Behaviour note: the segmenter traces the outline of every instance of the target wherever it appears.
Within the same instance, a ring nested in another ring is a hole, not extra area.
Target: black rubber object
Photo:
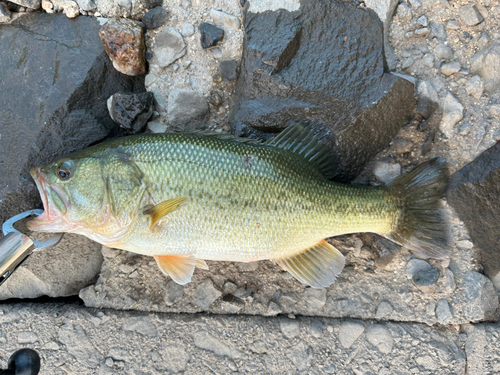
[[[11,373],[15,375],[38,375],[40,368],[40,358],[37,352],[31,349],[25,348],[17,351],[12,354],[8,361],[8,370],[12,371]]]

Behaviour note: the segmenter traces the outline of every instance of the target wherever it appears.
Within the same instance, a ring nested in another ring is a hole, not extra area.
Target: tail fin
[[[436,158],[420,165],[412,171],[387,183],[387,189],[397,197],[401,205],[401,212],[396,224],[396,229],[386,237],[411,250],[421,257],[426,258],[444,259],[450,255],[451,250],[448,244],[448,235],[447,226],[439,210],[439,201],[443,197],[448,181],[448,176],[444,158]]]

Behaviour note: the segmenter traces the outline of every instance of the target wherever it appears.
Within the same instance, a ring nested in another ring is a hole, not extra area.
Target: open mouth
[[[61,214],[54,206],[55,205],[49,203],[49,194],[56,194],[59,199],[66,208],[67,201],[66,196],[58,189],[54,186],[51,186],[44,178],[39,168],[33,168],[30,172],[35,182],[40,194],[44,210],[42,214],[28,222],[27,223],[27,227],[31,230],[46,232],[56,232],[61,230],[64,223]]]

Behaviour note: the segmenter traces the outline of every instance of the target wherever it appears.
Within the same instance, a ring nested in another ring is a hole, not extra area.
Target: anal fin
[[[345,258],[338,250],[324,240],[322,240],[316,245],[288,258],[278,259],[274,261],[283,269],[287,271],[298,280],[305,284],[315,288],[327,287],[334,283],[337,276],[342,270],[345,264]]]
[[[162,272],[173,279],[177,283],[183,285],[191,281],[195,266],[197,266],[198,260],[193,256],[163,255],[158,256],[154,256],[157,263]]]

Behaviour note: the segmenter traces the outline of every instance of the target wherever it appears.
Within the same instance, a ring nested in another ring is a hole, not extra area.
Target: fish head
[[[99,159],[91,156],[79,158],[77,153],[75,157],[67,157],[59,159],[52,163],[44,166],[32,168],[30,172],[37,186],[43,203],[44,213],[27,223],[29,229],[45,232],[60,232],[75,231],[79,228],[95,225],[97,221],[102,220],[105,197],[106,193],[105,180],[102,175],[102,167]]]

